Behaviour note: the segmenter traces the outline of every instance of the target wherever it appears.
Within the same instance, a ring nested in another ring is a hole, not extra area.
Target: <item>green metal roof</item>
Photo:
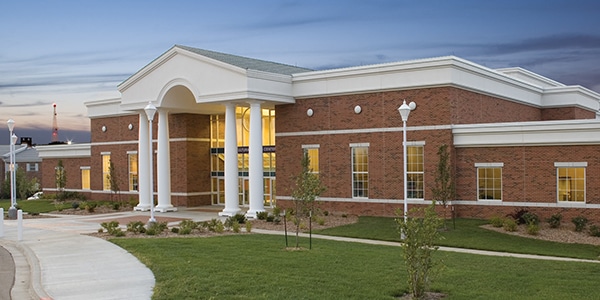
[[[242,68],[285,75],[290,75],[296,73],[308,72],[314,70],[279,63],[244,57],[196,48],[180,45],[176,45],[174,46],[203,56]]]

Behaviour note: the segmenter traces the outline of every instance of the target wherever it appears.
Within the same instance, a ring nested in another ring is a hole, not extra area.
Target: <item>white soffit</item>
[[[84,103],[87,108],[88,113],[88,117],[92,119],[95,118],[107,117],[127,115],[131,114],[131,111],[123,110],[121,106],[121,98],[115,98],[113,99],[107,99],[101,100],[91,101]]]
[[[600,120],[587,120],[550,121],[511,123],[455,125],[452,129],[455,147],[491,147],[514,146],[570,145],[600,144]]]

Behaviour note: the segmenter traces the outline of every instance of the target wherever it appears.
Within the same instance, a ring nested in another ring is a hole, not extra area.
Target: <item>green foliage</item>
[[[560,227],[562,218],[562,215],[559,213],[555,213],[557,214],[553,214],[547,221],[548,222],[550,227],[552,228],[556,228]]]
[[[119,226],[119,222],[115,221],[110,221],[112,222],[105,222],[101,223],[101,227],[105,229],[110,235],[118,237],[122,236],[126,235],[125,234],[121,229]]]
[[[58,201],[77,200],[84,201],[86,200],[85,196],[77,192],[73,191],[69,191],[63,190],[62,192],[58,193],[55,195],[55,199]]]
[[[439,146],[437,154],[439,159],[435,173],[434,187],[432,189],[433,200],[437,201],[443,205],[444,211],[444,227],[446,227],[445,221],[446,219],[446,209],[448,202],[454,198],[455,188],[452,178],[452,168],[447,144],[443,144]]]
[[[266,218],[266,222],[273,222],[275,218],[275,216],[273,215],[268,215]]]
[[[600,237],[600,226],[594,224],[589,227],[589,235],[592,236],[596,237]]]
[[[490,219],[489,222],[492,226],[497,228],[502,227],[504,222],[504,218],[495,216]]]
[[[527,233],[531,235],[537,235],[539,232],[539,225],[532,222],[527,224]]]
[[[212,218],[211,220],[203,222],[202,225],[204,227],[209,231],[218,233],[222,233],[224,231],[225,227],[224,223],[221,220]]]
[[[404,239],[402,244],[403,256],[405,262],[408,275],[408,284],[410,293],[414,299],[418,299],[422,298],[428,290],[435,273],[441,266],[436,264],[433,259],[433,254],[440,248],[434,244],[441,238],[439,230],[443,225],[443,220],[439,218],[435,211],[435,201],[431,205],[424,209],[415,208],[411,209],[405,222],[402,210],[397,211],[398,218],[396,219],[400,233],[404,235]],[[425,215],[420,218],[413,215]]]
[[[539,218],[535,213],[529,212],[527,212],[523,214],[521,218],[523,219],[524,223],[525,224],[530,225],[528,224],[533,224],[538,225],[539,223]]]
[[[588,222],[588,219],[582,216],[579,216],[575,217],[571,220],[572,222],[575,226],[575,231],[578,232],[582,232],[585,228]]]
[[[132,221],[127,224],[127,231],[132,232],[138,234],[145,233],[146,231],[145,225],[143,222],[139,221]]]
[[[245,224],[246,230],[247,233],[251,233],[252,229],[252,223],[250,222],[248,222]]]
[[[81,207],[83,207],[87,212],[92,213],[96,210],[94,209],[99,205],[95,202],[86,202],[88,201],[81,203]]]
[[[16,182],[15,190],[16,194],[15,195],[16,199],[25,199],[30,196],[39,190],[39,184],[36,178],[28,179],[24,168],[17,168],[15,172],[15,184]],[[2,185],[1,189],[0,198],[10,199],[11,195],[11,187],[10,174],[8,173],[5,175],[7,176]]]
[[[301,162],[302,170],[300,174],[295,177],[295,186],[291,194],[294,205],[294,215],[297,219],[296,226],[296,248],[299,248],[299,234],[301,227],[301,220],[307,218],[313,211],[315,201],[326,189],[317,174],[313,173],[310,167],[310,160],[308,152],[304,152]]]
[[[507,215],[516,221],[517,225],[522,224],[526,224],[527,222],[527,220],[523,217],[530,212],[528,211],[529,210],[516,208],[514,212],[514,213]]]
[[[518,226],[517,221],[516,221],[513,219],[508,218],[506,219],[505,219],[502,226],[505,231],[513,232],[516,231]]]
[[[56,167],[55,168],[55,180],[56,186],[59,191],[59,192],[63,192],[66,186],[67,178],[66,171],[64,168],[63,161],[59,160]]]
[[[237,221],[237,223],[244,224],[247,220],[246,216],[242,213],[238,213],[234,215],[231,217]]]
[[[275,216],[280,216],[281,212],[281,208],[278,206],[277,206],[273,207],[272,215],[273,214]]]
[[[240,223],[234,222],[232,225],[232,231],[235,233],[239,233],[240,231]]]
[[[112,209],[118,211],[119,209],[120,211],[121,203],[117,202],[113,202],[111,203]]]
[[[257,213],[257,219],[262,220],[266,220],[269,215],[270,214],[266,211],[262,211]]]
[[[166,222],[153,222],[149,223],[146,229],[146,235],[156,235],[160,234],[168,228],[166,227],[168,227]]]
[[[74,201],[73,203],[72,201],[71,207],[74,209],[78,209],[80,205],[79,202]]]

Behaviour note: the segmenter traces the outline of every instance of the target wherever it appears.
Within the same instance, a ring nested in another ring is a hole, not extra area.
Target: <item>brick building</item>
[[[222,215],[232,215],[244,208],[251,217],[275,203],[282,206],[288,204],[293,186],[292,177],[300,172],[300,160],[304,152],[309,152],[313,169],[328,188],[319,200],[324,209],[364,215],[391,215],[407,201],[410,206],[431,204],[439,146],[448,144],[456,193],[452,204],[458,216],[482,218],[509,213],[521,208],[536,212],[545,217],[560,212],[567,217],[581,214],[600,223],[600,160],[596,154],[600,149],[599,94],[580,86],[568,86],[520,68],[493,70],[456,57],[447,57],[318,71],[182,46],[174,46],[118,86],[122,98],[86,102],[91,122],[91,144],[41,146],[37,148],[44,161],[43,176],[52,176],[57,160],[63,160],[68,174],[77,174],[78,179],[68,181],[66,188],[86,193],[93,199],[107,198],[111,189],[106,178],[110,161],[114,164],[122,196],[139,200],[138,210],[150,209],[150,195],[156,195],[158,202],[156,210],[166,212],[180,206],[223,205]],[[404,100],[417,103],[407,122],[408,198],[404,200],[403,165],[403,123],[398,111]],[[156,115],[150,123],[144,109],[156,109]],[[44,190],[52,191],[55,187],[45,183]],[[148,149],[151,132],[153,151]]]

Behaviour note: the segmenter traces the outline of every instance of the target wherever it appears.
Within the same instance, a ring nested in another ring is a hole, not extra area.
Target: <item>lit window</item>
[[[478,199],[479,200],[502,200],[502,171],[503,163],[481,163],[479,164],[474,164],[477,168]]]
[[[586,184],[585,180],[587,163],[555,163],[557,170],[557,201],[578,202],[585,202],[585,196]]]
[[[90,185],[90,168],[89,166],[87,167],[82,167],[80,168],[81,172],[81,184],[82,184],[81,188],[85,190],[89,190],[91,188]]]
[[[424,197],[424,146],[419,145],[417,146],[407,146],[407,193],[409,199],[423,199]]]
[[[369,194],[368,195],[369,190],[368,187],[369,183],[368,162],[368,144],[359,144],[355,145],[351,145],[352,153],[352,182],[353,198],[368,198]]]
[[[102,156],[102,170],[103,186],[103,190],[111,190],[110,179],[110,153],[104,153],[100,156]]]
[[[138,157],[137,153],[130,153],[128,154],[129,176],[129,190],[132,191],[137,191],[138,189]]]
[[[311,173],[318,174],[319,172],[319,145],[302,145],[304,153],[308,154],[308,157],[310,162],[309,169]]]

